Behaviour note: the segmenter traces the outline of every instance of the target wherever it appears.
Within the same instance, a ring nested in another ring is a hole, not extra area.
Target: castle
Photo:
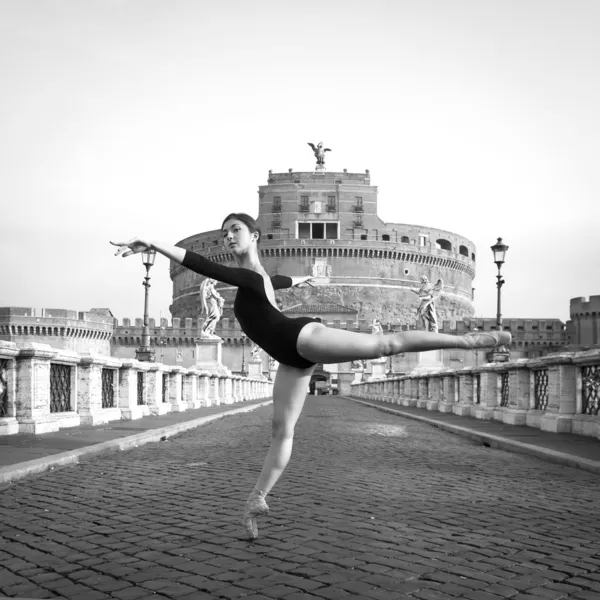
[[[495,329],[495,319],[474,319],[472,283],[476,272],[476,248],[470,240],[458,234],[424,225],[386,223],[377,215],[377,187],[371,184],[371,173],[328,172],[320,168],[307,172],[268,173],[267,184],[258,187],[258,221],[263,233],[260,245],[261,260],[268,273],[294,276],[313,275],[316,287],[281,290],[276,294],[286,314],[317,317],[329,326],[367,332],[372,319],[378,319],[386,332],[416,327],[417,290],[424,275],[432,282],[443,279],[443,291],[436,303],[441,333],[463,333],[474,328],[485,330]],[[135,350],[141,345],[142,319],[116,321],[108,309],[93,309],[87,313],[47,308],[37,317],[31,309],[12,307],[0,309],[0,339],[19,342],[38,341],[80,352],[84,347],[120,358],[135,357]],[[544,355],[568,347],[600,345],[600,295],[589,299],[572,298],[570,309],[571,319],[566,325],[557,319],[505,319],[502,326],[513,333],[512,358]],[[200,276],[172,262],[170,272],[173,283],[172,321],[150,319],[150,344],[155,348],[157,361],[188,366],[195,364],[196,341],[201,327]],[[220,283],[216,288],[225,300],[224,314],[215,331],[223,340],[223,363],[234,372],[242,372],[249,357],[249,343],[231,312],[236,289]],[[225,265],[234,265],[232,255],[223,247],[220,229],[193,234],[176,244]],[[457,351],[444,351],[444,363],[453,367],[483,362],[483,356]],[[390,371],[407,373],[414,357],[400,356],[390,359]],[[264,357],[264,369],[268,370],[268,357]]]

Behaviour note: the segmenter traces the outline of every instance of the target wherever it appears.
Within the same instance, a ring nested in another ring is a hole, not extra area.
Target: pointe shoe
[[[468,349],[470,349],[503,346],[511,344],[512,337],[511,333],[506,331],[496,331],[484,332],[474,331],[466,334],[463,337]]]
[[[265,500],[266,493],[257,490],[253,490],[250,495],[247,501],[243,518],[243,524],[250,540],[256,539],[258,536],[258,530],[256,520],[256,516],[266,516],[269,512],[269,508]]]

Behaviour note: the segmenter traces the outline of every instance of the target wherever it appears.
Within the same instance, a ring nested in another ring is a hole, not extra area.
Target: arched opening
[[[408,236],[401,236],[401,243],[404,243],[409,244],[410,242],[410,240]]]
[[[436,240],[437,247],[444,250],[448,251],[452,251],[452,247],[451,243],[447,240],[442,238]]]
[[[383,234],[382,237],[382,241],[390,241],[390,235],[388,234]]]
[[[469,256],[469,252],[467,247],[463,245],[462,244],[459,248],[459,254],[460,254],[467,257]]]

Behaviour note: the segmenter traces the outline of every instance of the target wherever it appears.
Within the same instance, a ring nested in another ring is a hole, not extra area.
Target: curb
[[[345,399],[386,412],[425,423],[451,433],[477,441],[488,445],[492,448],[512,451],[537,457],[550,462],[576,468],[595,473],[600,473],[600,462],[529,444],[508,439],[491,434],[480,432],[469,428],[443,422],[433,419],[370,403],[347,396],[343,396]]]
[[[163,441],[178,434],[228,416],[254,410],[272,403],[272,399],[263,402],[187,421],[159,428],[81,448],[0,468],[0,485],[11,483],[29,476],[42,473],[53,468],[77,464],[80,459],[94,455],[128,450],[149,443]]]

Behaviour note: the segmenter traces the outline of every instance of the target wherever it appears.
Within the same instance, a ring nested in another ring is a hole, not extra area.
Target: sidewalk
[[[150,416],[135,420],[120,421],[94,426],[82,426],[62,429],[57,432],[37,435],[27,434],[0,436],[0,485],[57,467],[77,463],[81,457],[99,453],[105,453],[125,450],[148,443],[160,441],[185,431],[226,416],[252,410],[271,403],[272,399],[263,399],[248,402],[208,407],[156,416]],[[414,419],[455,434],[475,440],[486,446],[533,455],[548,461],[600,473],[600,441],[591,437],[568,434],[556,434],[529,427],[510,426],[496,421],[483,420],[375,401],[364,401],[346,397],[346,401],[352,401],[407,418]]]
[[[161,441],[182,432],[226,416],[252,410],[271,403],[272,398],[194,409],[181,412],[173,412],[158,416],[153,415],[134,420],[120,420],[94,426],[82,426],[63,428],[56,432],[43,434],[21,434],[0,436],[0,485],[57,467],[77,463],[80,458],[94,454],[121,451],[148,443]]]
[[[372,400],[362,400],[346,397],[349,400],[387,412],[426,423],[444,430],[479,442],[485,446],[531,455],[555,463],[583,469],[600,474],[600,440],[593,437],[564,433],[551,433],[532,427],[508,425],[498,421],[477,419],[473,417],[458,416],[452,413],[444,413]]]

